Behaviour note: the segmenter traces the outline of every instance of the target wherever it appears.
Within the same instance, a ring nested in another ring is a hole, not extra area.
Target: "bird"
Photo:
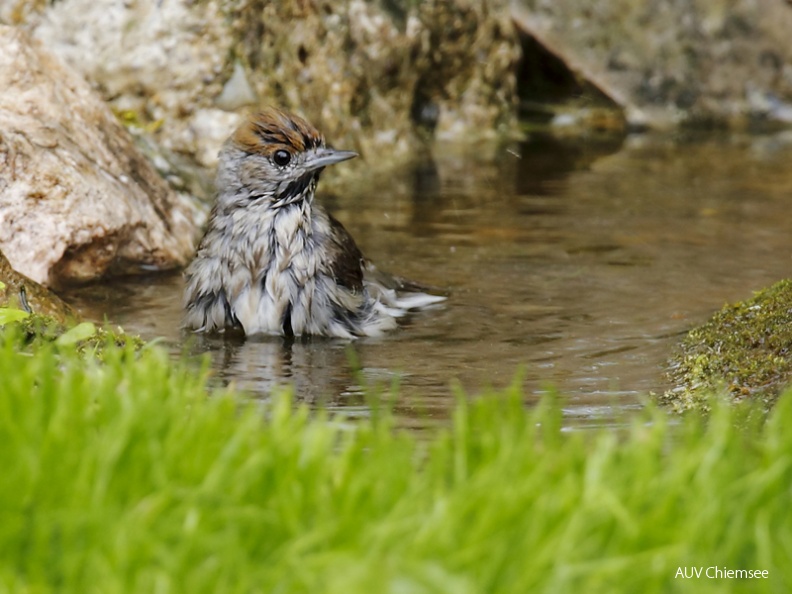
[[[315,198],[318,180],[325,167],[357,157],[357,152],[327,147],[324,136],[305,119],[275,107],[266,107],[247,116],[220,149],[216,179],[217,198],[195,257],[185,272],[184,326],[196,332],[215,333],[242,331],[244,335],[321,336],[351,339],[368,336],[378,336],[397,327],[397,320],[409,312],[442,302],[446,296],[428,293],[423,286],[379,271],[363,254],[348,231]]]

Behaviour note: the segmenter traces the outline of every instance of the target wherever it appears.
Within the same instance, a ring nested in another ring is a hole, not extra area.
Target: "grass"
[[[246,401],[236,394],[206,391],[207,369],[172,364],[160,348],[106,345],[101,360],[57,342],[40,343],[31,354],[21,333],[8,329],[0,335],[0,591],[33,593],[318,592],[328,593],[665,592],[789,592],[792,588],[792,431],[792,393],[782,397],[768,417],[746,406],[728,406],[714,399],[708,416],[673,417],[650,405],[620,430],[562,431],[560,403],[548,398],[537,408],[525,411],[517,388],[475,400],[460,398],[451,425],[428,438],[394,430],[387,412],[353,425],[294,404],[283,394],[266,404]],[[769,579],[675,579],[679,567],[768,569]]]

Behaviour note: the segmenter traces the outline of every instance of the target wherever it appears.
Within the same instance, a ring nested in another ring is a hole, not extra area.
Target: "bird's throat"
[[[299,202],[312,202],[316,186],[317,172],[310,172],[286,184],[276,197],[274,201],[275,205],[281,207],[287,207]]]

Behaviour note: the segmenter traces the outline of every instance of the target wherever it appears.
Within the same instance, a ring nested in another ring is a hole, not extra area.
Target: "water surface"
[[[73,291],[65,296],[90,318],[106,319],[146,338],[163,337],[177,354],[188,339],[190,352],[209,352],[219,380],[233,383],[263,398],[278,384],[294,384],[298,398],[362,415],[369,414],[361,383],[388,386],[399,383],[396,410],[404,424],[421,427],[446,418],[453,399],[450,384],[456,381],[470,393],[511,384],[519,367],[529,403],[552,384],[570,399],[565,410],[570,423],[607,423],[618,410],[639,406],[644,395],[665,389],[664,366],[670,350],[686,329],[703,321],[726,302],[750,297],[752,292],[790,275],[792,220],[787,214],[792,191],[792,139],[783,136],[725,136],[690,139],[639,136],[601,142],[536,139],[503,150],[493,159],[439,150],[435,158],[366,182],[366,188],[323,200],[348,228],[366,255],[382,269],[449,290],[450,298],[444,306],[412,316],[400,330],[383,338],[354,341],[260,339],[243,341],[192,337],[179,332],[182,279],[176,274],[130,279]]]

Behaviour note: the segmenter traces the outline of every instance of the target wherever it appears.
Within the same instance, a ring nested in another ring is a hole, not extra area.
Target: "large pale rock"
[[[792,27],[792,5],[780,0],[692,0],[683,2],[618,0],[513,0],[512,11],[518,26],[561,60],[580,77],[592,83],[623,108],[630,123],[659,128],[691,123],[743,126],[759,120],[787,124],[792,122],[792,45],[788,42]]]
[[[130,3],[107,0],[63,0],[30,4],[23,10],[16,0],[0,0],[0,18],[18,21],[94,83],[116,111],[132,112],[143,122],[158,122],[157,141],[170,151],[193,156],[201,165],[214,166],[218,149],[238,121],[236,110],[245,105],[271,103],[302,114],[319,127],[336,146],[357,149],[372,165],[410,154],[427,137],[475,141],[512,129],[516,107],[515,65],[520,56],[506,0],[429,0],[424,2],[344,0],[285,0],[206,0],[198,3],[175,0],[138,0]]]
[[[16,270],[43,284],[94,279],[109,273],[130,273],[145,268],[170,268],[184,264],[191,254],[196,231],[196,213],[188,200],[173,193],[141,154],[135,148],[126,130],[118,124],[110,109],[98,98],[81,76],[35,44],[19,29],[0,25],[0,248]]]

